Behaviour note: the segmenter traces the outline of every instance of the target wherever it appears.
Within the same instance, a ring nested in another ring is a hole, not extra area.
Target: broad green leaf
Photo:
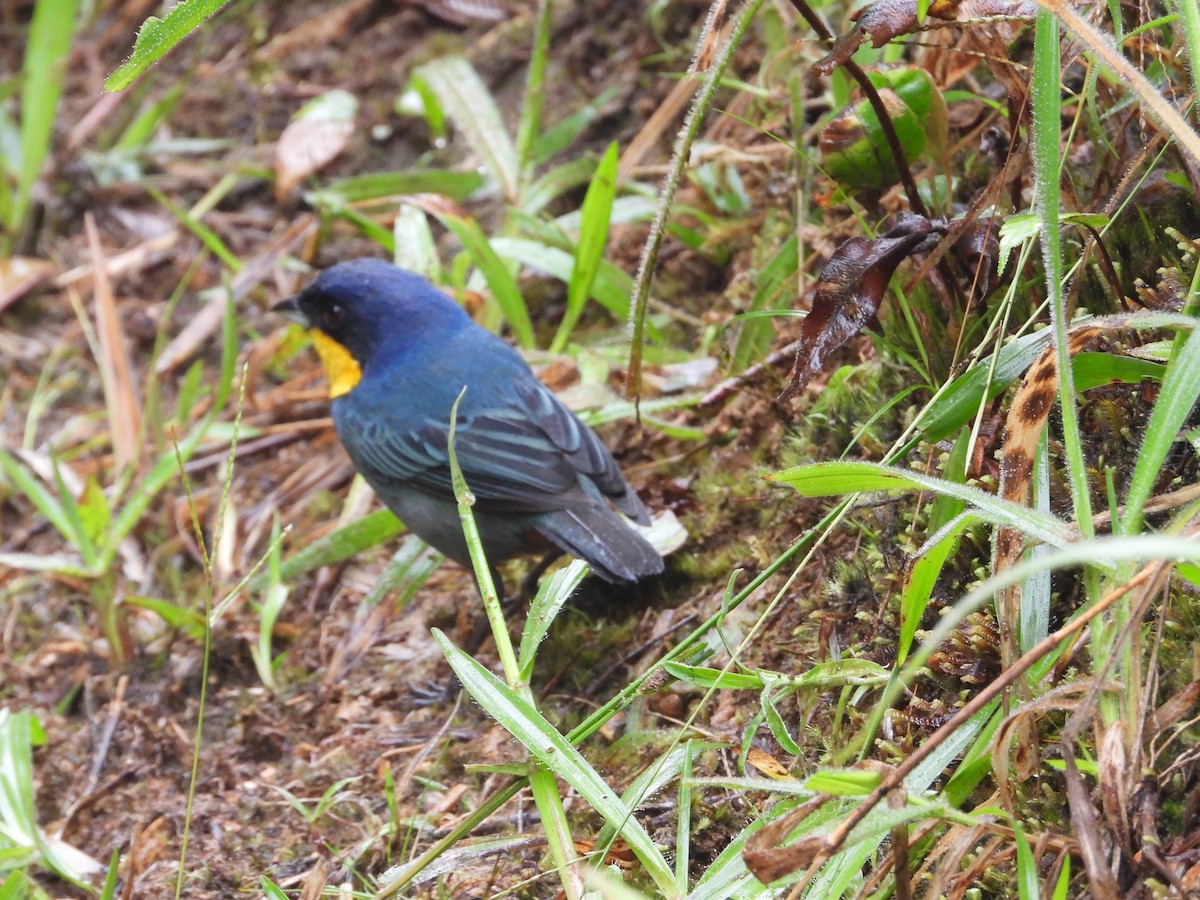
[[[433,60],[415,69],[412,74],[413,82],[420,82],[436,95],[447,116],[466,139],[472,150],[480,159],[507,199],[514,202],[519,196],[520,174],[516,147],[504,124],[503,118],[492,96],[474,68],[464,57],[448,56]]]

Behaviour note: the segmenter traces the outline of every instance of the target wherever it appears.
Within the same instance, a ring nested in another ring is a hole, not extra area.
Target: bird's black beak
[[[311,322],[300,307],[297,296],[292,296],[279,303],[272,307],[272,311],[281,314],[293,322],[307,329],[311,327]]]

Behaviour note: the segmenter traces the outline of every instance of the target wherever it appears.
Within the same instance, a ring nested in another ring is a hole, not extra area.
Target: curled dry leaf
[[[358,102],[354,96],[343,90],[332,90],[314,99],[301,108],[281,134],[276,149],[276,199],[282,201],[297,184],[329,163],[343,151],[354,133]]]
[[[896,37],[911,33],[918,29],[917,0],[879,0],[854,15],[855,25],[847,32],[837,38],[831,51],[812,67],[813,77],[827,75],[834,69],[846,63],[868,36],[874,48],[879,48]],[[928,16],[949,21],[1032,16],[1034,4],[1004,0],[933,0],[928,9]]]
[[[928,240],[933,233],[933,224],[923,217],[911,216],[883,236],[875,239],[853,238],[843,243],[827,261],[814,291],[811,311],[804,321],[801,340],[789,383],[780,396],[780,401],[792,398],[819,371],[830,354],[858,332],[875,316],[891,277],[900,262]]]
[[[828,357],[874,318],[881,304],[890,279],[901,262],[911,254],[931,251],[939,238],[951,231],[953,225],[944,218],[931,219],[911,213],[898,216],[896,225],[884,235],[875,239],[853,238],[843,243],[828,260],[814,289],[811,312],[805,319],[790,381],[778,399],[781,403],[794,396],[820,371]],[[996,286],[995,272],[999,249],[995,229],[988,222],[976,222],[962,227],[955,245],[973,271],[982,267],[987,273],[980,276],[979,297],[986,297]]]
[[[806,868],[830,851],[825,842],[820,836],[806,837],[787,845],[783,843],[792,831],[830,799],[828,795],[819,795],[761,828],[748,839],[741,855],[748,869],[762,884],[768,884],[802,868]]]

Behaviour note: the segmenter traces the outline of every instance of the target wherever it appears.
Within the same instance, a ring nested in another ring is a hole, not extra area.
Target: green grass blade
[[[1064,276],[1063,255],[1060,236],[1061,104],[1059,27],[1057,18],[1045,9],[1039,9],[1036,20],[1032,92],[1034,187],[1034,207],[1039,218],[1042,252],[1059,376],[1059,397],[1064,449],[1075,518],[1084,536],[1089,538],[1094,532],[1086,464],[1084,460],[1069,347],[1067,313],[1062,287]]]
[[[583,895],[582,884],[576,859],[577,855],[562,799],[559,793],[555,774],[542,764],[535,763],[530,766],[529,777],[531,792],[541,818],[541,827],[561,882],[566,900],[579,900]]]
[[[68,543],[74,545],[76,537],[74,527],[62,503],[30,472],[15,458],[0,447],[0,467],[9,482],[34,505],[42,515]]]
[[[162,18],[151,16],[146,19],[138,32],[131,57],[109,76],[105,83],[105,89],[109,91],[120,91],[127,87],[141,74],[165,55],[192,32],[197,29],[204,20],[213,16],[228,0],[181,0]]]
[[[288,596],[288,588],[282,583],[281,573],[280,550],[281,540],[279,519],[277,514],[272,526],[271,546],[268,556],[268,576],[265,595],[259,608],[258,642],[251,649],[251,655],[260,679],[268,689],[275,691],[274,669],[271,649],[271,645],[275,624]]]
[[[1200,395],[1200,328],[1193,331],[1168,368],[1157,400],[1154,405],[1137,459],[1126,500],[1126,512],[1121,524],[1122,533],[1134,534],[1141,530],[1145,505],[1162,473],[1163,464],[1184,423]]]
[[[413,194],[430,193],[441,194],[456,200],[464,200],[483,186],[486,180],[480,172],[443,169],[427,169],[413,168],[402,171],[371,173],[335,180],[320,189],[306,194],[306,200],[314,205],[327,205],[335,208],[365,200],[378,200]]]
[[[524,299],[519,289],[516,278],[492,247],[478,223],[473,219],[446,213],[438,217],[458,237],[474,263],[482,272],[497,303],[516,339],[523,347],[530,348],[535,345],[533,328]]]
[[[1024,831],[1019,822],[1014,820],[1011,824],[1014,832],[1016,848],[1017,880],[1018,896],[1019,900],[1038,900],[1042,895],[1039,887],[1037,865],[1027,838]]]
[[[910,492],[924,490],[960,499],[977,510],[983,518],[994,523],[1014,527],[1036,540],[1058,547],[1063,547],[1070,543],[1073,533],[1067,524],[1052,516],[1042,514],[974,488],[915,472],[876,464],[849,461],[800,466],[769,475],[764,479],[788,484],[804,497],[839,496],[858,492],[899,490]]]
[[[531,169],[533,147],[540,133],[545,95],[545,71],[549,53],[552,18],[552,5],[550,0],[539,0],[534,26],[534,40],[531,53],[526,88],[522,104],[520,120],[518,125],[515,152],[519,172],[523,173]]]
[[[574,259],[569,252],[539,241],[512,237],[493,237],[489,243],[498,255],[550,275],[566,283],[570,280],[574,267]],[[629,312],[629,294],[633,281],[622,269],[602,259],[591,287],[591,297],[619,321],[624,321]]]
[[[0,554],[0,567],[4,567],[35,572],[50,572],[85,579],[95,578],[98,572],[96,567],[86,566],[77,558],[53,554],[9,552]]]
[[[730,371],[740,372],[764,356],[775,336],[771,320],[781,294],[791,287],[794,292],[799,261],[799,244],[795,233],[789,235],[755,274],[756,282],[754,293],[747,308],[748,313],[760,313],[760,316],[740,316],[741,324],[730,364]],[[796,311],[788,309],[788,315]]]
[[[370,608],[376,606],[389,596],[396,594],[393,604],[395,609],[403,609],[424,582],[441,563],[443,557],[414,535],[410,535],[401,542],[385,569],[362,599],[363,606]]]
[[[713,742],[690,740],[672,747],[666,753],[644,768],[623,793],[621,801],[628,808],[635,809],[666,788],[669,783],[684,775],[695,755],[724,746]],[[606,822],[596,836],[595,842],[598,847],[605,847],[615,838],[617,831],[613,824]]]
[[[452,644],[441,631],[434,629],[434,635],[456,675],[470,695],[526,748],[534,759],[570,784],[608,823],[613,823],[660,890],[669,897],[676,896],[674,876],[658,848],[629,809],[572,744],[541,715],[530,702]]]
[[[104,882],[99,895],[99,900],[115,900],[119,880],[120,858],[120,847],[114,847]]]
[[[62,92],[72,35],[78,10],[78,0],[38,0],[34,9],[23,63],[21,108],[20,155],[17,184],[6,221],[9,241],[19,232],[27,212],[32,189],[40,174],[50,146],[57,108]]]
[[[282,562],[279,576],[285,581],[293,580],[315,569],[351,558],[367,548],[386,542],[405,530],[404,526],[389,509],[379,509],[316,540],[299,552]],[[265,573],[250,582],[248,586],[251,590],[260,590],[268,577]]]
[[[111,526],[109,538],[105,545],[103,557],[105,569],[115,555],[119,544],[140,522],[145,511],[166,485],[178,476],[180,458],[185,462],[189,459],[204,436],[210,422],[206,420],[195,427],[178,448],[178,456],[173,448],[162,453],[149,473],[131,493],[127,501],[114,518]]]
[[[980,520],[978,516],[963,514],[955,518],[939,531],[935,533],[918,553],[915,561],[912,565],[902,594],[900,611],[901,621],[897,652],[897,664],[903,663],[907,657],[938,577],[951,553],[956,549],[963,531]]]
[[[587,564],[577,558],[565,567],[554,572],[542,581],[530,607],[518,652],[518,668],[522,682],[528,683],[536,656],[536,650],[546,635],[551,624],[588,572]]]
[[[1018,647],[1022,653],[1026,652],[1048,635],[1052,600],[1052,580],[1050,571],[1042,571],[1030,576],[1022,586],[1020,596]],[[1050,515],[1051,497],[1050,461],[1048,429],[1042,429],[1033,467],[1033,508],[1043,514]],[[1048,553],[1048,547],[1042,545],[1031,548],[1028,552],[1033,559]]]
[[[400,202],[393,226],[394,250],[394,261],[396,265],[421,274],[435,284],[441,281],[441,265],[434,238],[427,215],[420,207],[408,202]]]
[[[102,866],[95,860],[61,840],[48,835],[37,826],[32,754],[35,738],[41,743],[45,739],[40,726],[28,710],[15,713],[0,708],[0,827],[22,845],[36,851],[38,862],[66,880],[78,885],[86,878],[102,870]]]
[[[613,142],[609,146],[596,171],[583,203],[580,236],[574,266],[568,286],[566,311],[550,347],[551,352],[559,353],[563,351],[590,295],[604,252],[608,236],[611,212],[617,189],[617,169],[619,158],[617,143]]]

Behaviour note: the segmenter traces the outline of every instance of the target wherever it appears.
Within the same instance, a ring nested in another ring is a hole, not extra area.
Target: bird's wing
[[[633,496],[611,455],[595,435],[538,382],[516,385],[512,403],[462,415],[455,433],[455,449],[459,464],[479,507],[528,512],[550,511],[593,502],[579,481],[582,474],[621,506],[626,495]],[[363,439],[355,441],[355,454],[374,477],[413,484],[439,496],[451,494],[448,454],[448,424],[427,420],[416,430],[405,430],[375,419],[359,431]]]

